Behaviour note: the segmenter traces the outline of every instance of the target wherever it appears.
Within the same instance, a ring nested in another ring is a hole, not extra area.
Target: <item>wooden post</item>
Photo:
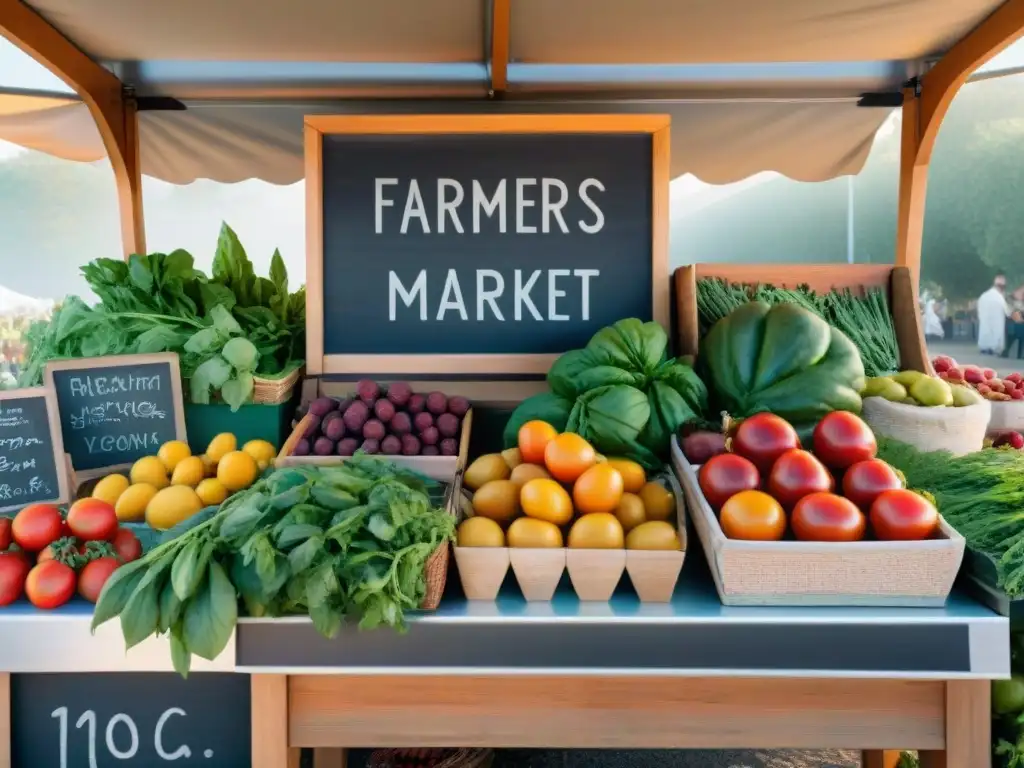
[[[900,751],[888,750],[870,750],[862,752],[862,768],[896,768],[900,757]]]
[[[986,680],[956,680],[946,682],[945,726],[946,742],[945,751],[923,751],[919,752],[921,768],[991,768],[991,734],[990,683]]]
[[[11,748],[12,732],[11,687],[11,675],[7,673],[0,673],[0,768],[12,768],[12,752]]]
[[[252,768],[299,768],[301,749],[289,747],[288,679],[286,675],[252,675],[251,682],[251,714]]]
[[[915,292],[919,281],[928,167],[940,125],[955,95],[976,69],[1024,34],[1024,0],[1007,0],[977,27],[952,47],[933,68],[921,78],[919,96],[914,88],[905,89],[904,95],[896,253],[895,265],[909,267],[914,277]]]
[[[347,764],[347,750],[340,748],[315,748],[313,751],[313,768],[346,768]]]
[[[490,91],[492,96],[503,94],[508,86],[507,76],[510,48],[511,0],[492,0],[491,7],[491,23],[489,49]]]
[[[112,73],[90,58],[21,0],[0,0],[0,34],[48,68],[78,93],[89,109],[101,136],[114,173],[118,196],[124,254],[145,253],[144,224],[141,197],[141,173],[138,142],[138,124],[135,103],[125,97],[123,85]]]

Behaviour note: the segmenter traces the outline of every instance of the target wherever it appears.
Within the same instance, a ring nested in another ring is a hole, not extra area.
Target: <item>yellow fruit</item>
[[[567,491],[555,480],[546,478],[537,478],[529,481],[523,485],[520,491],[520,503],[524,513],[530,517],[552,523],[556,525],[565,525],[572,519],[573,513],[572,501]]]
[[[518,466],[523,463],[521,454],[518,447],[512,447],[501,452],[501,455],[509,467],[514,470]]]
[[[201,481],[196,488],[196,492],[204,506],[208,506],[219,505],[225,501],[229,493],[226,487],[216,478],[206,478]]]
[[[659,483],[652,481],[646,483],[638,493],[643,503],[647,520],[667,521],[671,518],[675,510],[675,498],[672,492]]]
[[[146,483],[137,483],[130,486],[121,493],[115,506],[115,512],[119,522],[136,522],[144,519],[147,506],[159,490],[154,486]]]
[[[232,433],[220,433],[212,439],[206,451],[206,455],[217,465],[224,456],[237,450],[237,439]]]
[[[613,513],[619,521],[623,527],[624,531],[629,532],[646,521],[646,516],[644,506],[642,500],[635,493],[623,493],[623,494],[618,506],[616,508]]]
[[[682,547],[675,527],[665,521],[650,521],[637,526],[627,534],[625,541],[625,548],[635,550],[678,550]]]
[[[509,479],[514,483],[521,487],[527,482],[534,479],[543,478],[550,479],[550,474],[541,465],[523,463],[515,467],[512,471]]]
[[[91,497],[105,501],[112,506],[116,506],[117,501],[122,493],[130,486],[130,482],[127,477],[121,474],[111,474],[101,479],[96,485]]]
[[[191,517],[202,509],[203,503],[197,494],[192,488],[182,485],[172,485],[157,492],[146,506],[145,515],[146,522],[153,528],[157,530],[166,530]]]
[[[167,472],[171,473],[182,460],[191,456],[191,452],[187,444],[181,441],[175,440],[171,440],[160,446],[157,456],[163,464]]]
[[[459,547],[505,547],[505,536],[499,524],[493,520],[486,517],[473,517],[465,520],[458,526],[457,541]]]
[[[200,457],[190,456],[179,462],[172,473],[171,482],[172,485],[186,485],[192,487],[197,486],[203,479],[205,475],[205,468]]]
[[[147,456],[137,460],[131,468],[130,477],[132,484],[145,483],[153,486],[159,490],[169,484],[166,467],[162,461],[156,456]]]
[[[572,525],[568,535],[568,547],[573,548],[596,549],[621,549],[624,545],[624,532],[622,526],[613,514],[606,513],[595,513],[582,516]]]
[[[519,509],[519,487],[510,481],[505,479],[488,481],[476,491],[473,497],[472,504],[475,514],[502,523],[507,523],[517,516]]]
[[[580,514],[603,513],[613,512],[618,505],[623,493],[623,480],[621,474],[608,463],[594,465],[578,478],[573,486],[573,501],[576,509]]]
[[[203,463],[204,469],[204,476],[208,478],[212,478],[216,477],[217,469],[217,463],[210,458],[207,454],[204,454],[199,457]]]
[[[465,486],[474,491],[479,489],[489,482],[497,480],[507,480],[511,473],[511,469],[501,454],[496,453],[480,456],[469,465],[465,471],[463,480]]]
[[[277,452],[273,445],[265,440],[257,439],[248,441],[243,447],[242,451],[250,455],[257,463],[258,469],[263,470],[272,464]]]
[[[561,531],[555,524],[542,520],[525,517],[516,520],[509,526],[507,534],[508,546],[518,548],[559,548],[563,546],[563,537]]]
[[[618,470],[623,479],[625,493],[638,494],[646,482],[646,476],[645,471],[642,466],[635,462],[627,459],[615,458],[608,458],[607,464]]]
[[[256,461],[247,453],[240,451],[230,451],[219,460],[217,470],[217,478],[229,491],[234,492],[247,488],[255,482],[259,471]]]

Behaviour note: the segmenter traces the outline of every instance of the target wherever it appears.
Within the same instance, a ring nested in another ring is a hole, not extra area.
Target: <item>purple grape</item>
[[[434,425],[434,418],[432,414],[428,412],[422,412],[415,415],[413,422],[416,431],[421,433],[428,428]]]
[[[360,433],[365,423],[369,417],[369,409],[365,404],[360,401],[355,401],[346,410],[343,416],[346,428],[350,432],[356,434]]]
[[[373,439],[382,440],[386,434],[386,430],[384,424],[380,421],[376,419],[369,419],[364,425],[362,431],[363,437],[367,439]]]
[[[405,382],[400,381],[391,383],[387,390],[387,399],[397,407],[402,407],[408,403],[413,393],[409,384]]]
[[[387,455],[396,455],[400,453],[402,446],[401,440],[394,435],[389,435],[381,441],[380,449],[382,454]]]
[[[436,415],[441,415],[447,411],[447,397],[442,393],[438,391],[434,391],[427,396],[426,403],[427,410]]]
[[[337,455],[342,456],[352,456],[359,447],[359,441],[355,438],[349,437],[343,439],[338,442],[336,450]]]
[[[392,419],[389,426],[392,433],[399,436],[411,432],[412,428],[412,421],[408,413],[402,412],[397,412]]]
[[[319,432],[320,424],[320,418],[314,415],[310,416],[309,415],[310,421],[303,433],[303,438],[311,439],[315,438]]]
[[[434,445],[425,445],[422,447],[421,454],[423,456],[439,456],[440,452],[438,446]]]
[[[456,456],[458,453],[458,447],[454,438],[446,438],[441,441],[440,447],[441,455],[446,456]]]
[[[309,411],[317,416],[323,417],[336,409],[338,405],[337,401],[329,397],[319,397],[310,404]]]
[[[433,446],[437,444],[440,439],[440,435],[438,429],[432,425],[420,433],[420,439],[423,444],[429,446]]]
[[[356,389],[359,398],[368,406],[373,405],[380,395],[380,388],[378,384],[371,380],[365,379],[357,382]]]
[[[329,420],[325,419],[323,429],[323,434],[328,438],[334,441],[338,441],[344,438],[346,430],[343,418],[339,414],[337,417]],[[331,416],[337,414],[335,411]]]
[[[335,449],[335,443],[327,437],[318,437],[313,446],[313,454],[320,456],[327,456],[333,454]]]
[[[421,394],[413,394],[410,398],[407,404],[406,409],[409,413],[415,415],[425,410],[426,404],[426,397]]]
[[[441,435],[444,437],[452,438],[457,436],[459,429],[459,418],[450,413],[441,414],[437,419],[437,427]]]
[[[367,454],[375,454],[379,453],[380,447],[380,442],[375,439],[367,439],[362,442],[360,449],[361,451]]]
[[[402,435],[401,442],[401,451],[403,455],[410,456],[419,455],[421,448],[420,440],[411,434]]]
[[[306,456],[310,454],[311,445],[308,439],[302,438],[296,444],[292,453],[293,456]]]
[[[395,414],[395,407],[392,402],[386,399],[378,399],[374,405],[374,412],[377,418],[385,424],[389,422]]]
[[[462,417],[467,413],[470,408],[470,403],[465,397],[455,396],[448,399],[448,412],[458,417]]]

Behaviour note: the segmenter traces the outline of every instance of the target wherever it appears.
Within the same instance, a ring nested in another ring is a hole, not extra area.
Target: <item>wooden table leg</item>
[[[313,751],[313,768],[346,768],[347,764],[347,749],[339,748],[315,748]]]
[[[892,750],[866,750],[862,752],[862,768],[896,768],[900,757],[900,751]]]
[[[288,714],[288,696],[287,675],[253,675],[251,679],[251,710],[252,768],[300,768],[301,749],[289,747]]]
[[[919,752],[921,768],[991,768],[991,736],[990,683],[986,680],[959,680],[946,682],[946,749],[942,751],[923,751]]]
[[[11,768],[12,762],[11,745],[12,727],[11,694],[10,685],[12,676],[8,673],[0,673],[0,768]]]

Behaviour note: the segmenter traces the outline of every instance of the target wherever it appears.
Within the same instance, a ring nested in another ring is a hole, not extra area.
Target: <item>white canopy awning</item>
[[[253,177],[284,184],[302,178],[302,114],[312,113],[441,111],[656,112],[673,115],[672,172],[724,184],[765,170],[812,182],[859,171],[890,108],[857,106],[861,94],[897,91],[999,6],[1001,0],[514,0],[511,5],[508,89],[502,100],[488,99],[490,0],[263,0],[179,0],[169,3],[128,0],[29,0],[29,4],[83,50],[113,70],[139,97],[173,97],[187,109],[140,112],[142,172],[181,184],[203,176],[228,182]],[[104,148],[83,104],[42,109],[25,101],[23,110],[0,109],[0,139],[73,159],[99,159]]]

